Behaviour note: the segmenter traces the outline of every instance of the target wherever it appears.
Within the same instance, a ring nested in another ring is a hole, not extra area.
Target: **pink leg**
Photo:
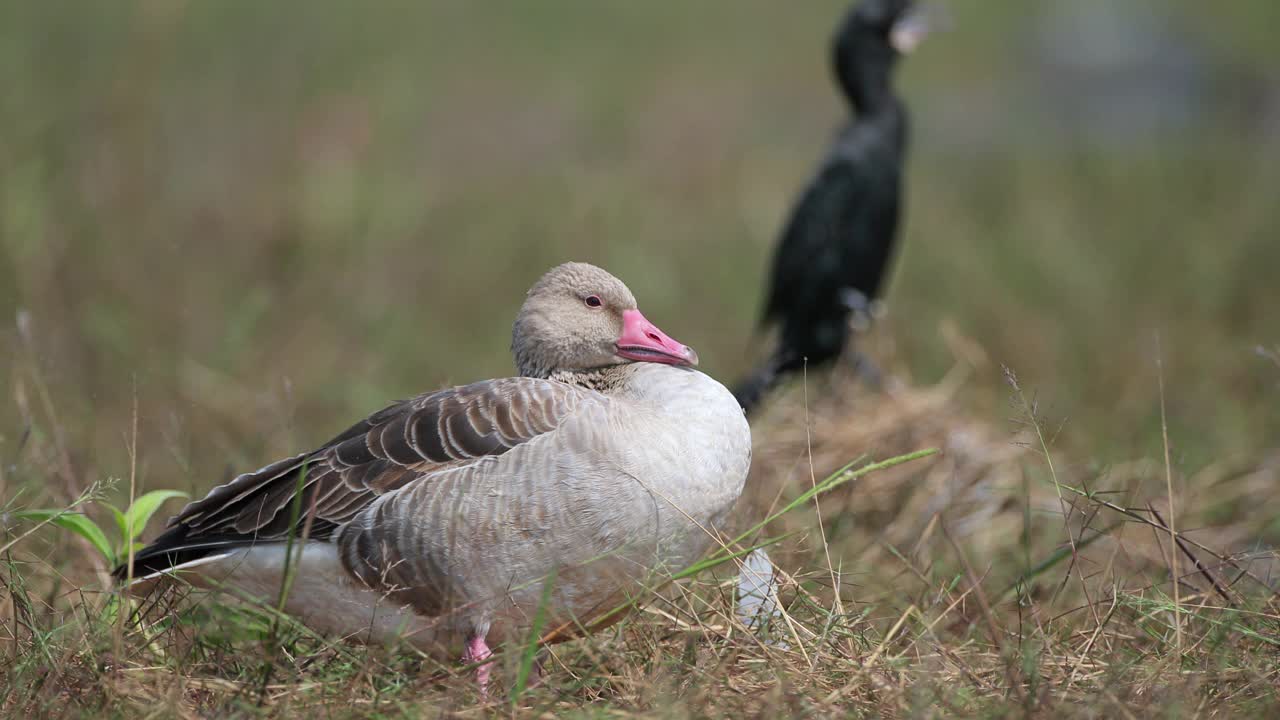
[[[462,663],[469,665],[486,660],[491,657],[492,653],[485,643],[484,636],[477,633],[466,640]],[[487,690],[493,662],[487,662],[476,668],[476,679],[482,695],[487,696]]]

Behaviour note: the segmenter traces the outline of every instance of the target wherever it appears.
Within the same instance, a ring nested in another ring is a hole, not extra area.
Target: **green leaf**
[[[127,533],[127,521],[123,512],[118,508],[112,504],[103,502],[101,504],[109,510],[114,518],[121,538],[123,543]]]
[[[91,520],[85,515],[64,510],[43,509],[22,511],[13,514],[18,518],[43,522],[47,522],[75,533],[85,539],[99,551],[104,559],[113,564],[115,559],[108,540],[104,532]]]
[[[126,543],[136,539],[141,533],[152,516],[165,501],[174,498],[185,498],[189,496],[185,493],[173,490],[153,490],[137,498],[123,515],[122,534],[122,541]]]
[[[102,617],[105,623],[109,626],[115,624],[119,618],[120,606],[120,598],[119,594],[113,593],[107,596],[107,600],[102,610]]]

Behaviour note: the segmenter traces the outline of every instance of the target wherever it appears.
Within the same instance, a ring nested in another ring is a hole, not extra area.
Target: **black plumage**
[[[748,413],[768,390],[790,374],[831,363],[840,356],[849,340],[852,321],[870,317],[871,303],[881,295],[898,231],[908,124],[906,108],[892,90],[892,72],[900,53],[918,38],[923,28],[910,0],[864,0],[849,12],[835,34],[832,46],[834,75],[853,112],[853,117],[839,132],[822,165],[795,205],[774,255],[762,326],[779,325],[777,349],[733,391]]]

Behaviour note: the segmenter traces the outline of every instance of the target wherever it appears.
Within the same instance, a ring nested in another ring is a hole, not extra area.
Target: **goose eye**
[[[598,308],[602,306],[602,301],[600,297],[596,295],[591,295],[586,297],[584,301],[587,306],[593,308]]]

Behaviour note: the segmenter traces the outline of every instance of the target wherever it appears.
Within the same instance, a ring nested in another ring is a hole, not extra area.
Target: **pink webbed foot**
[[[477,633],[466,640],[462,661],[465,665],[470,665],[487,660],[491,657],[492,653],[488,647],[482,634]],[[488,688],[493,662],[485,662],[476,668],[476,680],[482,695],[488,697]]]

